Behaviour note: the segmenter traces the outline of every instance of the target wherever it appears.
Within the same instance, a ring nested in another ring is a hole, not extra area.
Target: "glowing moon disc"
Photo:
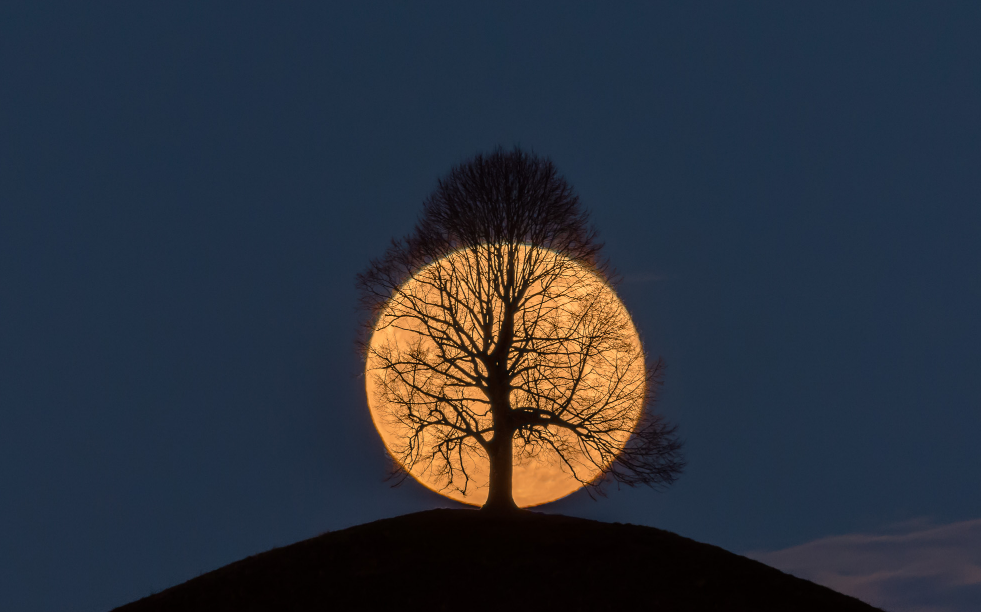
[[[405,371],[394,376],[391,355],[431,355],[438,352],[432,335],[445,332],[437,326],[426,326],[420,317],[407,314],[440,302],[437,286],[453,285],[452,297],[464,305],[477,306],[487,303],[487,286],[482,287],[488,266],[480,252],[461,250],[420,270],[400,287],[382,312],[369,343],[366,365],[366,391],[372,419],[387,449],[396,460],[404,456],[410,429],[399,413],[402,405],[412,402],[411,393],[400,388],[398,376],[405,377]],[[616,368],[620,397],[611,416],[619,425],[610,436],[617,449],[622,449],[644,408],[646,373],[640,339],[626,309],[611,287],[599,276],[579,264],[550,251],[518,246],[518,269],[532,270],[536,265],[560,270],[538,302],[528,301],[518,319],[542,325],[543,312],[552,312],[553,330],[565,325],[583,325],[581,317],[574,317],[560,301],[599,304],[598,317],[617,318],[621,340],[591,355],[581,378],[583,388],[601,388]],[[599,476],[608,462],[587,461],[571,436],[564,457],[575,465],[578,479],[557,451],[547,448],[531,453],[515,440],[512,496],[519,507],[535,506],[562,498]],[[428,488],[457,501],[482,506],[488,494],[489,460],[481,448],[472,442],[456,454],[457,468],[452,482],[438,456],[436,461],[402,464],[413,477]],[[485,400],[478,389],[455,389],[457,401],[472,402],[477,422],[491,423]],[[551,393],[580,393],[553,378]],[[470,335],[480,336],[479,324],[463,322],[463,326]],[[424,435],[418,441],[424,455],[433,449]],[[512,391],[512,406],[524,400],[520,390]],[[461,481],[459,467],[465,468],[468,480]]]

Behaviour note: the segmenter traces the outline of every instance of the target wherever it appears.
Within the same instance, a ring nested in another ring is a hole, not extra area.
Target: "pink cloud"
[[[829,537],[782,550],[750,552],[747,556],[792,574],[856,597],[891,612],[981,612],[981,518],[944,525],[932,525],[922,520],[894,526],[889,532],[878,534],[857,534]]]

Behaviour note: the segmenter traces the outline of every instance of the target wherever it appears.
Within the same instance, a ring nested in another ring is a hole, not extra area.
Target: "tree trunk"
[[[489,491],[487,500],[481,510],[496,512],[509,512],[519,510],[513,499],[512,491],[513,459],[513,432],[505,430],[497,430],[488,449],[490,462]]]
[[[495,349],[485,363],[488,370],[487,387],[494,427],[494,436],[487,448],[490,466],[488,499],[482,509],[495,512],[510,512],[518,509],[513,500],[512,490],[513,460],[513,443],[514,431],[511,413],[510,396],[511,392],[507,369],[508,357],[514,335],[514,308],[507,304],[503,310],[501,326]],[[513,285],[513,271],[510,271],[509,283]]]

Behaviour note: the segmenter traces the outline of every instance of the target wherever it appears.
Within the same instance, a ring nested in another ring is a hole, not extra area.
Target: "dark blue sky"
[[[661,527],[733,550],[774,549],[916,518],[947,522],[981,518],[981,143],[981,8],[976,2],[880,3],[678,3],[674,6],[495,3],[482,6],[327,3],[163,3],[159,5],[7,2],[0,6],[0,492],[0,609],[97,611],[116,606],[254,553],[346,526],[450,503],[410,483],[393,490],[384,481],[385,453],[368,417],[353,339],[357,317],[353,277],[395,237],[410,231],[424,198],[450,166],[481,150],[518,144],[552,158],[592,211],[613,264],[626,278],[620,289],[651,351],[669,364],[661,407],[681,427],[690,464],[682,480],[666,493],[615,490],[596,503],[580,493],[542,510]]]

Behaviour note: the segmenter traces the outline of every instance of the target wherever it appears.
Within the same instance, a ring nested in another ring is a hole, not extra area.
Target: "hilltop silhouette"
[[[527,512],[511,516],[497,516],[474,510],[441,509],[390,518],[329,533],[241,560],[120,608],[115,612],[209,611],[456,610],[562,611],[625,610],[688,611],[805,611],[873,612],[878,608],[712,545],[700,543],[657,528]]]

